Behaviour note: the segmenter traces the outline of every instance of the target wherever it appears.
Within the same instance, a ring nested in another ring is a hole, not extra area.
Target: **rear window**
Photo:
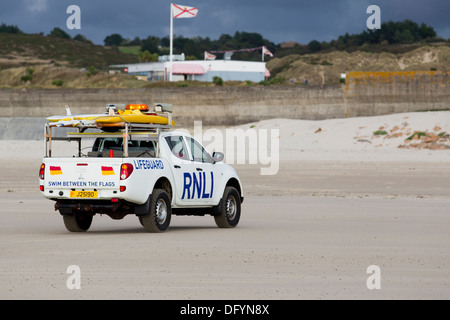
[[[97,138],[93,146],[92,151],[89,156],[107,156],[111,150],[119,156],[123,156],[123,138]],[[130,157],[156,157],[156,152],[157,146],[155,141],[134,141],[128,140],[128,152]]]

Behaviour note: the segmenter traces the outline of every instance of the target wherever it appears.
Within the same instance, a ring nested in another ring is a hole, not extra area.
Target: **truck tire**
[[[239,192],[233,187],[228,186],[225,189],[223,197],[221,202],[218,208],[217,208],[219,213],[216,215],[214,217],[216,224],[219,228],[231,228],[237,226],[240,219],[241,205],[241,198]]]
[[[144,216],[140,216],[140,221],[143,226],[147,232],[156,233],[163,232],[167,230],[170,224],[171,216],[171,202],[170,198],[168,194],[165,190],[161,189],[155,189],[153,192],[151,197],[149,214]]]
[[[83,232],[87,231],[90,227],[93,219],[93,216],[89,214],[75,214],[71,215],[63,215],[63,218],[64,224],[67,230],[71,232]]]

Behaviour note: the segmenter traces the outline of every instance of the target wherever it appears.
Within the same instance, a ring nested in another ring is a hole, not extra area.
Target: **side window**
[[[188,157],[188,151],[185,144],[183,139],[182,136],[170,136],[172,137],[167,137],[165,138],[168,145],[172,153],[177,157],[184,160],[189,160]]]
[[[198,142],[193,139],[188,137],[187,139],[191,152],[194,161],[199,162],[208,163],[212,163],[214,162],[210,155],[208,153]]]

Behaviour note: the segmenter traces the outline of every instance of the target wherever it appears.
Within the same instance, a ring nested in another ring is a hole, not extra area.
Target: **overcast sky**
[[[311,40],[330,41],[346,33],[359,33],[367,29],[366,22],[370,15],[365,12],[370,4],[378,5],[381,10],[381,22],[411,20],[433,26],[439,37],[450,38],[450,0],[283,0],[178,0],[173,3],[199,8],[197,17],[190,19],[174,19],[174,34],[190,38],[195,36],[208,37],[213,40],[218,39],[222,33],[233,35],[237,31],[256,32],[277,45],[286,41],[295,41],[307,45]],[[103,45],[104,37],[114,33],[119,33],[125,38],[145,38],[150,35],[161,37],[169,36],[170,16],[170,1],[166,0],[0,0],[0,23],[16,25],[25,33],[41,33],[47,34],[55,27],[59,27],[71,35],[82,34],[95,43]],[[78,5],[81,10],[81,30],[67,30],[66,22],[70,15],[66,12],[68,5]]]

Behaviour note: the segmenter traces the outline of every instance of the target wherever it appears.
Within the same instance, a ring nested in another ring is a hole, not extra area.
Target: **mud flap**
[[[213,216],[219,216],[221,213],[221,211],[223,199],[220,199],[219,204],[216,206],[212,207],[210,215]]]
[[[151,197],[152,195],[150,194],[147,200],[144,204],[136,206],[135,207],[135,215],[138,216],[143,216],[148,215],[150,211],[150,207]]]

